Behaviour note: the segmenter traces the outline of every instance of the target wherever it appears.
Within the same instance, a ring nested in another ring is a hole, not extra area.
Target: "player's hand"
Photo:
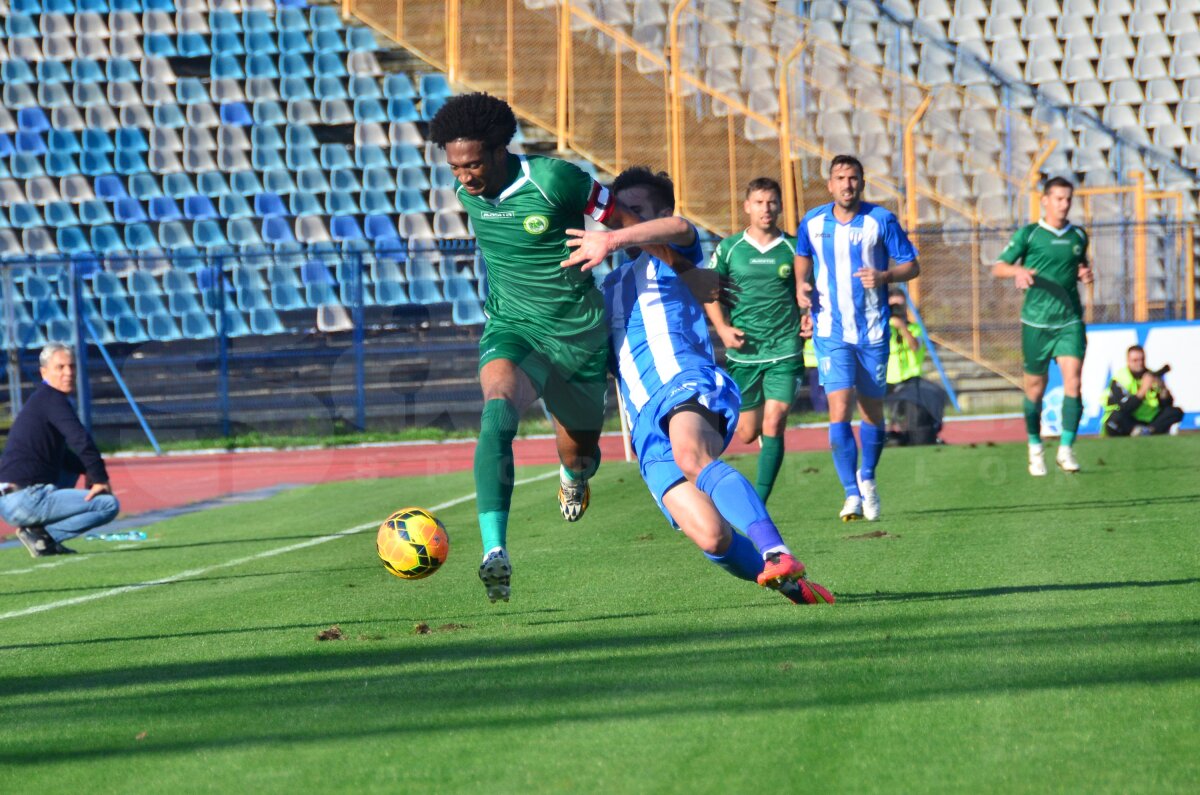
[[[1014,276],[1014,282],[1017,289],[1022,291],[1027,289],[1034,284],[1037,271],[1026,268],[1020,268]]]
[[[1091,267],[1084,265],[1079,267],[1077,274],[1078,280],[1085,285],[1092,284],[1094,280],[1094,273]]]
[[[889,325],[897,330],[901,330],[905,327],[900,318],[893,314],[889,318]]]
[[[803,338],[807,339],[811,339],[813,335],[813,322],[811,314],[805,313],[801,318],[800,331],[799,335]]]
[[[111,494],[112,493],[111,488],[108,483],[97,483],[92,485],[84,499],[85,502],[91,501],[97,495],[106,493]]]
[[[886,272],[878,270],[874,268],[865,267],[851,274],[861,280],[864,288],[871,289],[883,286],[888,283]]]
[[[812,305],[811,294],[813,288],[811,284],[804,282],[798,285],[796,300],[799,307],[803,310],[810,309]]]
[[[726,348],[730,348],[736,350],[741,349],[745,343],[745,335],[742,329],[730,326],[719,330],[719,335]]]
[[[598,230],[566,229],[567,236],[566,245],[575,250],[568,259],[560,263],[560,267],[570,267],[579,266],[582,271],[587,271],[602,263],[616,248],[613,244],[613,239],[610,232]]]

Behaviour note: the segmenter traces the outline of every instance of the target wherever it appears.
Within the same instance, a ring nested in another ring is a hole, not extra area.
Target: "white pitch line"
[[[171,584],[222,569],[229,568],[322,544],[346,536],[355,534],[379,527],[373,522],[359,525],[328,535],[201,568],[193,569],[166,577],[29,607],[0,614],[0,620],[4,620],[26,616],[106,598],[158,586]],[[429,511],[438,511],[473,500],[477,495],[473,493],[430,507]],[[514,487],[550,478],[560,473],[556,470],[514,482]]]
[[[57,567],[69,563],[88,559],[89,555],[85,554],[70,557],[66,557],[62,560],[37,564],[27,568],[3,571],[0,571],[0,575],[13,575],[33,573],[42,570]]]

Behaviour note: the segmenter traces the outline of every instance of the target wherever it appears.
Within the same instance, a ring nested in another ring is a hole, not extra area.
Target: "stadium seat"
[[[148,336],[155,341],[170,342],[184,338],[173,318],[165,312],[155,312],[145,317]]]
[[[217,335],[207,315],[200,311],[189,311],[181,315],[182,336],[189,339],[199,340],[212,338]]]
[[[269,306],[250,309],[250,329],[253,334],[260,335],[269,335],[283,333],[285,330],[276,312]]]

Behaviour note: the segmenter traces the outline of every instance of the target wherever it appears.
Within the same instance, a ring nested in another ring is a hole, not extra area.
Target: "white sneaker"
[[[1030,475],[1036,477],[1043,477],[1047,475],[1047,468],[1045,463],[1043,446],[1039,444],[1035,445],[1029,445],[1028,461],[1028,470]]]
[[[848,496],[840,513],[840,517],[843,522],[847,522],[856,521],[863,518],[863,501],[861,497],[855,496]]]
[[[485,554],[479,569],[479,577],[485,587],[488,598],[493,604],[498,600],[509,601],[510,589],[511,565],[506,550],[501,547],[497,547]]]
[[[876,521],[880,518],[881,506],[875,480],[864,480],[861,476],[861,472],[856,472],[857,481],[862,497],[862,514],[869,521]]]
[[[1076,473],[1080,471],[1080,466],[1075,456],[1071,447],[1060,446],[1057,451],[1056,456],[1056,463],[1064,472],[1071,473]]]

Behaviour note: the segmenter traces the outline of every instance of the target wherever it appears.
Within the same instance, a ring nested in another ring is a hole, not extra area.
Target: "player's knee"
[[[750,444],[754,442],[760,435],[760,429],[753,423],[748,422],[739,424],[736,431],[736,437],[741,443]]]
[[[690,529],[689,536],[699,549],[706,554],[717,556],[724,554],[728,549],[731,538],[730,532],[725,524],[719,517],[714,516],[696,521]]]
[[[684,449],[675,449],[674,454],[675,463],[690,482],[695,482],[704,468],[713,460],[712,456],[705,450],[698,446],[691,446]]]

